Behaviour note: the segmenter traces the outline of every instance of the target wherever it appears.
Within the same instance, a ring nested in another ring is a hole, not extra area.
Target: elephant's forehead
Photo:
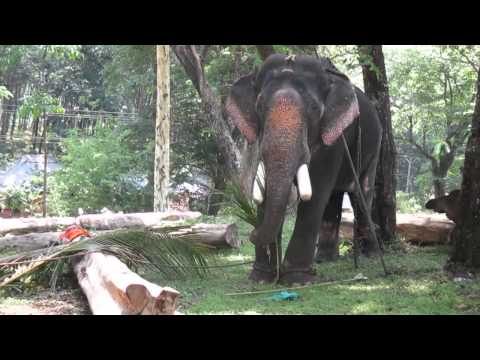
[[[267,116],[268,120],[268,126],[274,129],[298,129],[301,125],[301,115],[300,104],[292,98],[287,96],[280,96],[275,98],[269,111]]]

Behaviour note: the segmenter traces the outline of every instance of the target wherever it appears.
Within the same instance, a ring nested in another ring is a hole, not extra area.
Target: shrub
[[[66,155],[60,158],[61,169],[55,172],[50,183],[50,209],[55,213],[63,215],[74,215],[80,207],[87,213],[94,213],[106,207],[114,211],[123,211],[127,212],[138,211],[144,208],[149,198],[148,193],[149,189],[142,165],[143,152],[139,151],[133,151],[126,145],[126,141],[130,134],[128,130],[120,129],[98,128],[94,137],[84,138],[79,137],[78,133],[74,132],[63,142]]]
[[[409,194],[401,191],[397,191],[396,193],[397,207],[397,211],[398,211],[402,213],[413,213],[421,211],[425,208],[424,207],[421,203],[421,200],[417,199],[413,194]]]

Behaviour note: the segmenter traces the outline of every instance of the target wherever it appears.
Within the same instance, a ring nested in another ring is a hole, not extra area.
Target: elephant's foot
[[[378,244],[374,238],[370,236],[367,224],[358,228],[355,234],[355,242],[359,245],[361,254],[368,258],[373,257],[380,256],[381,250],[378,245]],[[377,239],[380,234],[376,233]]]
[[[279,283],[288,286],[304,285],[316,283],[319,280],[316,275],[313,269],[310,271],[291,271],[283,273],[280,278]]]
[[[381,252],[381,250],[376,242],[368,238],[367,239],[363,238],[365,239],[359,239],[357,240],[357,244],[359,244],[361,249],[361,254],[368,258],[373,257],[379,256]]]
[[[276,272],[270,271],[265,271],[254,268],[253,268],[249,276],[250,280],[256,283],[263,284],[270,284],[275,282],[276,280]]]

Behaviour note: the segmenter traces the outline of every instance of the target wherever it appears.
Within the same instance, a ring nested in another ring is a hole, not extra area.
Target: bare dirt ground
[[[0,300],[0,315],[86,315],[90,314],[87,302],[80,290],[63,290],[55,292],[49,290],[45,290],[30,296],[17,296],[13,299],[8,299]]]

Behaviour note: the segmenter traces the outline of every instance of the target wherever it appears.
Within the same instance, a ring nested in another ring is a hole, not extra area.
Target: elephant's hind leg
[[[357,243],[362,254],[368,257],[377,255],[380,251],[377,241],[371,235],[367,215],[362,205],[357,193],[349,193],[350,199],[354,212],[354,237],[356,244]],[[368,175],[367,180],[362,181],[362,188],[365,198],[368,212],[372,215],[372,206],[374,194],[374,186],[368,186],[368,183],[373,184],[374,180],[375,172],[370,172]],[[376,225],[373,224],[375,228],[374,231],[376,231]],[[376,232],[377,237],[380,235]]]
[[[342,212],[342,202],[344,194],[343,192],[334,192],[331,196],[322,219],[317,245],[317,250],[315,259],[317,263],[336,260],[339,256],[339,231]]]

